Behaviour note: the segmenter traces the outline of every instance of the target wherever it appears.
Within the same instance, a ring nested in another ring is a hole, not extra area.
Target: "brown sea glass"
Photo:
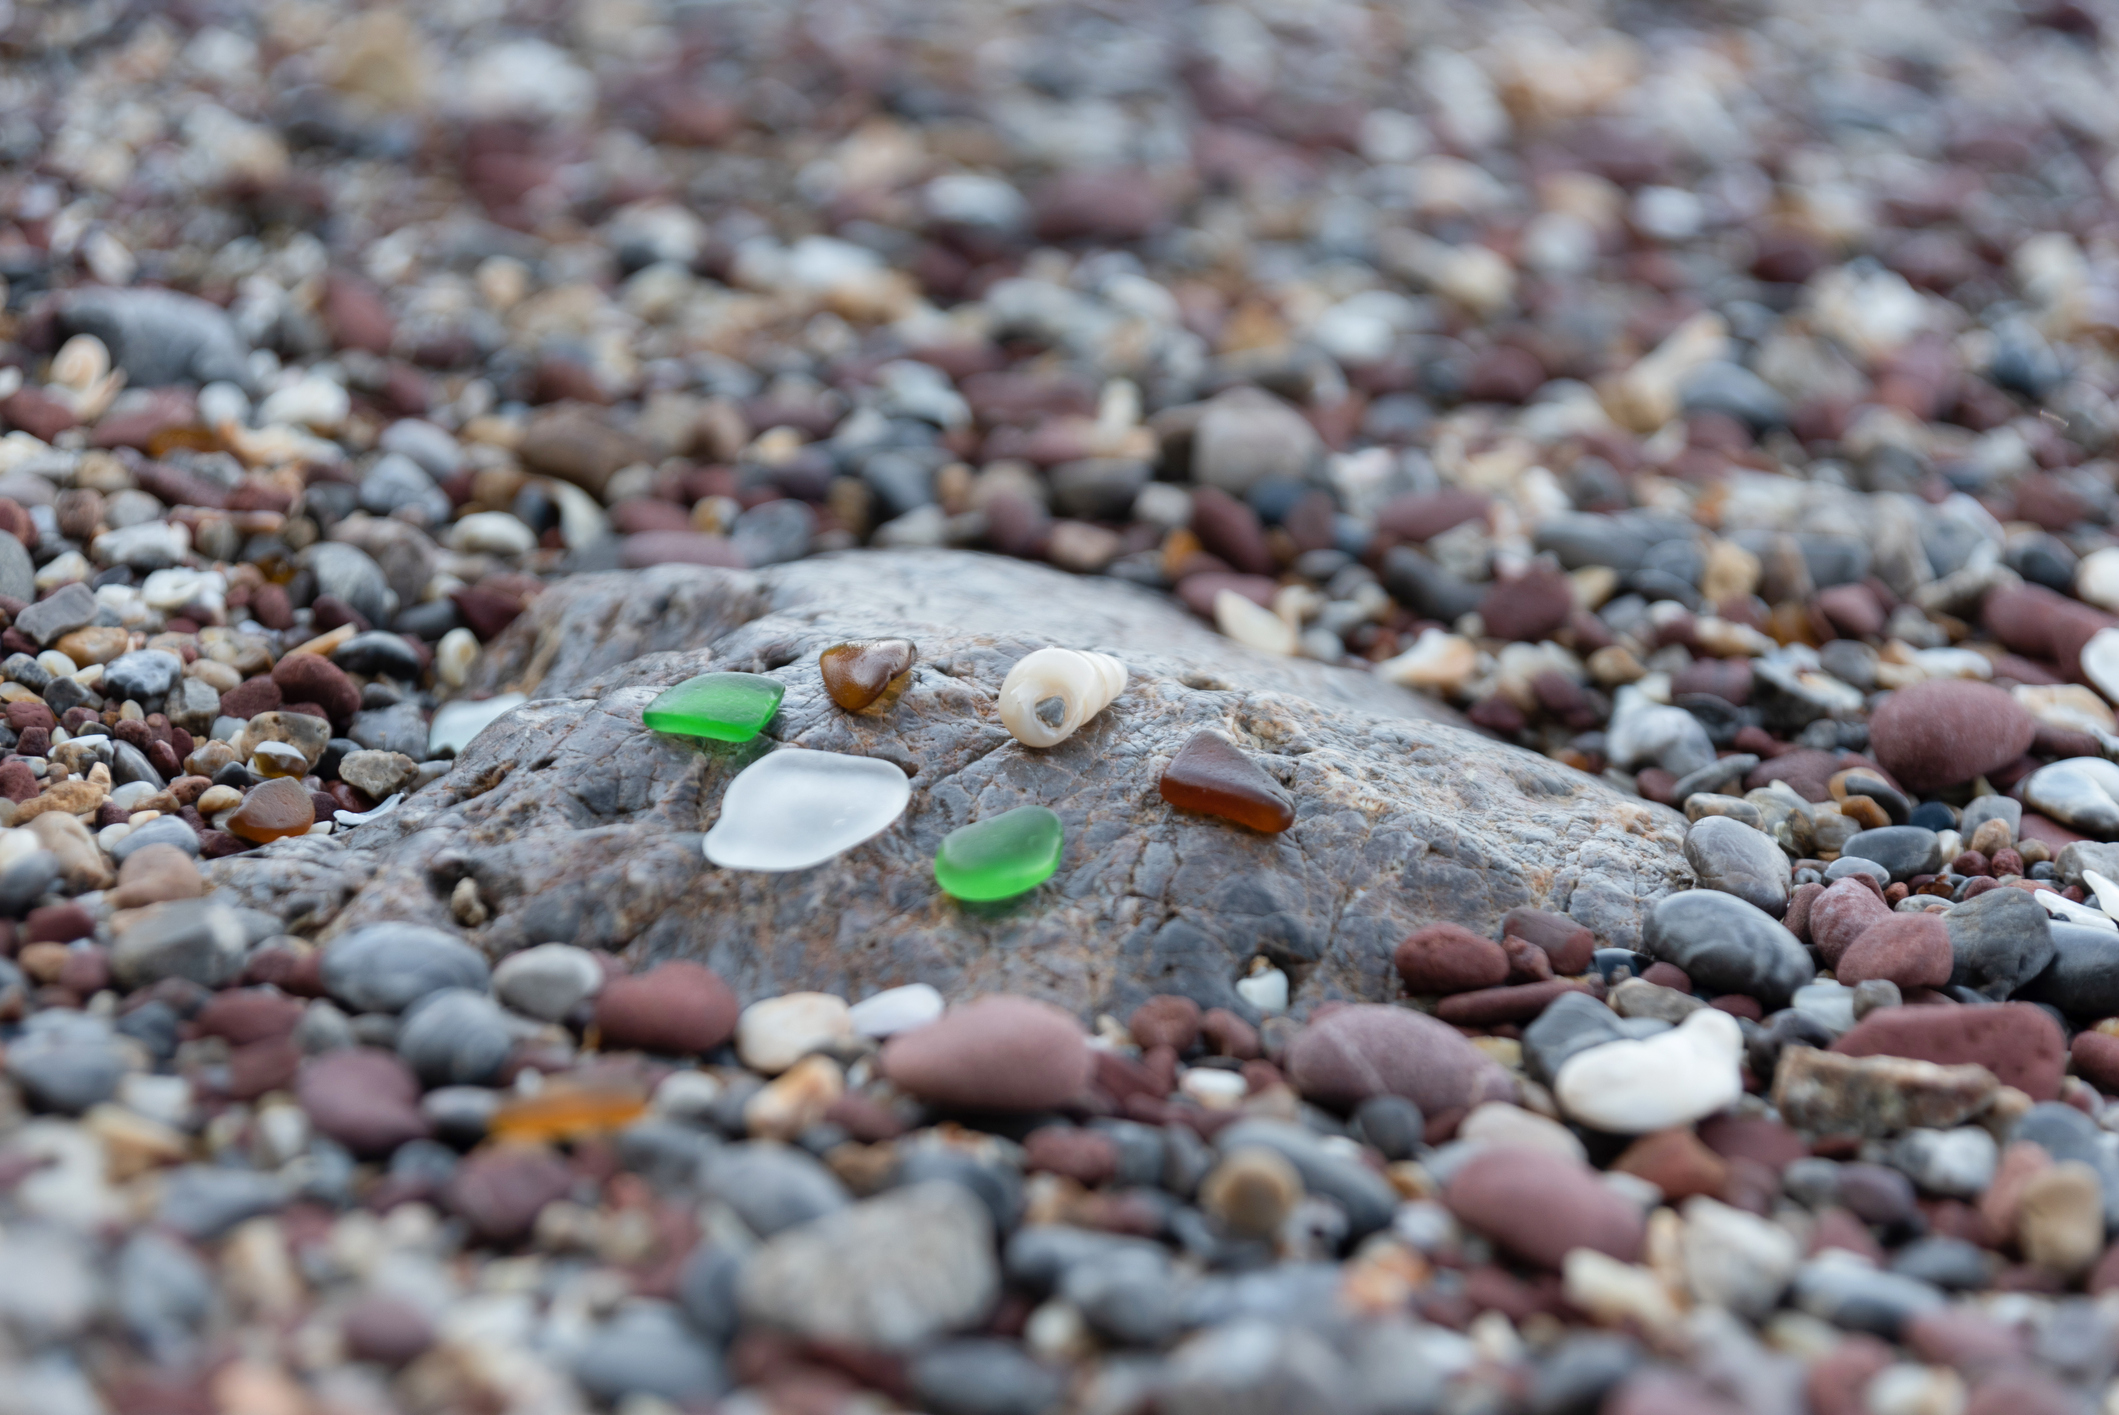
[[[918,654],[915,644],[905,638],[845,642],[826,649],[820,657],[820,666],[826,689],[837,706],[852,713],[887,705],[905,687]]]
[[[495,1139],[524,1142],[549,1142],[570,1140],[622,1128],[647,1112],[646,1095],[630,1088],[554,1082],[533,1095],[510,1100],[498,1108],[489,1122],[489,1130]]]
[[[252,789],[226,822],[227,831],[243,839],[257,844],[304,833],[315,823],[315,807],[311,794],[297,778],[281,777],[265,781]]]
[[[1216,815],[1268,834],[1285,831],[1295,819],[1293,798],[1256,763],[1221,736],[1210,731],[1200,731],[1180,750],[1160,779],[1160,792],[1166,801],[1180,809]]]

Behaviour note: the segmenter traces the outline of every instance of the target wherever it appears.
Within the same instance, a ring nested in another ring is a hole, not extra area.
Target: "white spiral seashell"
[[[1129,674],[1125,665],[1114,657],[1094,652],[1045,647],[1030,654],[1013,666],[1000,689],[1000,713],[1004,725],[1018,741],[1029,747],[1046,748],[1065,740],[1122,692]],[[1038,714],[1039,704],[1057,697],[1065,706],[1065,713],[1055,726]]]

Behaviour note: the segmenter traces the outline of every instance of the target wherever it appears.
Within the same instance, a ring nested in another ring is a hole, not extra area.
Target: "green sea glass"
[[[1009,898],[1036,887],[1055,873],[1063,848],[1063,825],[1057,814],[1044,806],[1024,806],[958,829],[944,837],[934,863],[937,882],[946,893],[960,900],[979,902]]]
[[[785,693],[782,683],[760,674],[724,672],[701,675],[664,690],[643,712],[644,725],[655,731],[741,743],[755,738],[772,719]]]

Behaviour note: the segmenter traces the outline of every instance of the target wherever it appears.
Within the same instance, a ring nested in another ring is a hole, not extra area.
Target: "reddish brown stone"
[[[972,1110],[1039,1110],[1063,1105],[1080,1098],[1088,1084],[1095,1059],[1076,1018],[1049,1004],[1011,995],[991,995],[948,1010],[939,1021],[890,1038],[880,1058],[883,1072],[904,1090],[934,1103]]]
[[[1200,1032],[1209,1049],[1216,1054],[1248,1061],[1263,1056],[1258,1033],[1251,1024],[1227,1009],[1215,1008],[1207,1011],[1201,1020]]]
[[[1949,931],[1940,914],[1891,914],[1868,925],[1842,953],[1834,967],[1836,979],[1850,987],[1865,981],[1886,980],[1904,988],[1945,986],[1951,977],[1954,961]]]
[[[1516,1147],[1498,1146],[1480,1152],[1458,1169],[1445,1191],[1444,1201],[1459,1220],[1520,1261],[1556,1270],[1569,1250],[1586,1246],[1628,1263],[1638,1258],[1646,1226],[1640,1209],[1603,1182],[1595,1170],[1558,1154]]]
[[[1277,566],[1257,513],[1248,505],[1214,486],[1200,486],[1193,490],[1191,529],[1207,551],[1219,557],[1239,572],[1256,575],[1271,575]]]
[[[1960,784],[2023,755],[2036,735],[2037,723],[2006,691],[1986,683],[1960,679],[1932,679],[1895,691],[1871,716],[1871,749],[1879,762],[1910,790],[1925,792]]]
[[[1986,1066],[2005,1084],[2019,1088],[2040,1102],[2058,1097],[2066,1053],[2060,1028],[2044,1010],[2030,1003],[2006,1003],[1993,1006],[1898,1007],[1874,1010],[1833,1044],[1832,1050],[1851,1056],[1891,1055],[1949,1065],[1974,1063]]]
[[[274,677],[261,675],[244,681],[220,696],[220,713],[225,716],[247,719],[261,713],[281,710],[286,700],[280,685]]]
[[[458,1166],[443,1196],[450,1210],[466,1221],[478,1236],[493,1243],[511,1243],[528,1235],[544,1205],[565,1196],[574,1186],[572,1170],[555,1154],[541,1148],[495,1146],[477,1151]]]
[[[715,973],[699,964],[674,960],[659,965],[642,974],[612,979],[605,984],[597,999],[593,1020],[606,1048],[682,1054],[708,1053],[732,1037],[740,1009],[735,995]]]
[[[1442,999],[1437,1005],[1435,1016],[1455,1026],[1488,1027],[1506,1023],[1526,1023],[1536,1018],[1551,1003],[1569,992],[1585,990],[1582,985],[1569,979],[1555,978],[1542,982],[1496,987],[1460,993]]]
[[[1117,1174],[1118,1152],[1116,1144],[1108,1135],[1082,1127],[1069,1125],[1047,1125],[1032,1131],[1024,1142],[1024,1169],[1031,1172],[1044,1171],[1054,1173],[1093,1187],[1109,1182]]]
[[[272,670],[269,681],[279,689],[277,707],[286,702],[308,702],[317,704],[336,725],[343,727],[360,708],[360,690],[346,673],[328,659],[313,653],[291,653],[281,658]],[[239,715],[229,711],[224,695],[222,712],[228,716]],[[251,685],[246,682],[235,691],[240,693]],[[273,708],[253,709],[247,716]]]
[[[1291,1082],[1307,1099],[1344,1110],[1375,1094],[1398,1094],[1414,1101],[1432,1122],[1444,1111],[1468,1109],[1486,1100],[1512,1100],[1516,1088],[1506,1073],[1445,1022],[1404,1008],[1355,1003],[1314,1018],[1288,1045],[1284,1064]]]
[[[310,1060],[301,1067],[296,1090],[297,1099],[317,1129],[361,1158],[383,1158],[407,1140],[428,1136],[431,1126],[419,1109],[420,1087],[415,1075],[394,1054],[374,1049],[360,1048],[326,1053]]]
[[[1521,907],[1508,911],[1501,922],[1503,935],[1524,938],[1548,953],[1557,974],[1578,974],[1588,970],[1596,943],[1595,936],[1588,928],[1561,914],[1528,907]]]
[[[1445,488],[1434,492],[1411,492],[1400,495],[1385,504],[1377,514],[1377,530],[1379,534],[1406,541],[1423,542],[1465,523],[1485,516],[1492,499],[1485,494],[1460,488]]]
[[[200,1037],[218,1037],[238,1046],[290,1035],[300,1021],[306,1007],[300,1000],[268,988],[246,988],[217,993],[192,1017],[192,1028]]]
[[[1181,1054],[1190,1050],[1200,1040],[1202,1015],[1198,1004],[1191,998],[1173,994],[1161,994],[1149,998],[1135,1009],[1128,1021],[1128,1030],[1143,1048],[1166,1046]]]
[[[1866,875],[1856,873],[1823,889],[1810,903],[1807,919],[1808,938],[1828,967],[1834,967],[1868,929],[1890,919],[1909,916],[1895,915]]]
[[[1393,963],[1410,992],[1421,995],[1447,994],[1497,986],[1506,980],[1511,969],[1504,947],[1457,924],[1442,922],[1421,927],[1399,944],[1393,955]]]
[[[1571,583],[1564,573],[1550,565],[1536,564],[1518,576],[1494,581],[1480,602],[1479,611],[1487,634],[1499,639],[1535,642],[1551,636],[1567,622],[1574,603]]]
[[[1623,1151],[1610,1167],[1654,1183],[1672,1204],[1696,1195],[1720,1196],[1729,1180],[1729,1167],[1726,1161],[1688,1129],[1672,1129],[1644,1135]]]

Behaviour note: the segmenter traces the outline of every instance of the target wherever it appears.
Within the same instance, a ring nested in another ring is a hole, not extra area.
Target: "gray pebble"
[[[360,1012],[397,1012],[426,994],[450,987],[484,990],[490,977],[485,959],[455,936],[433,927],[407,923],[380,923],[361,927],[325,945],[321,970],[325,988],[337,1001]]]
[[[409,1005],[403,1013],[397,1041],[397,1053],[428,1086],[464,1085],[491,1082],[505,1064],[513,1043],[505,1014],[483,991],[451,988],[430,993]]]

